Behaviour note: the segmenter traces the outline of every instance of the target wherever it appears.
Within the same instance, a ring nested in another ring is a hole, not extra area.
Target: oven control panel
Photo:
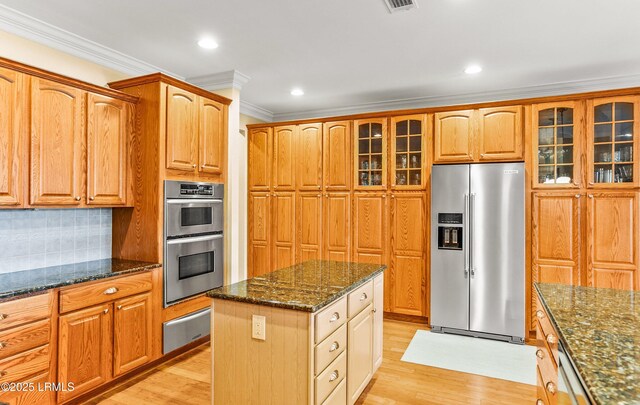
[[[201,184],[185,183],[181,183],[180,186],[180,195],[192,195],[209,196],[213,196],[214,192],[213,185],[209,184]]]

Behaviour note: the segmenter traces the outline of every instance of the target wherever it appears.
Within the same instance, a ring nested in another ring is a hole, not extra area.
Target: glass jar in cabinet
[[[386,144],[387,138],[387,118],[360,120],[354,121],[354,136],[355,140],[354,155],[354,163],[356,167],[354,171],[355,177],[354,182],[356,189],[365,190],[378,190],[386,188],[387,180]]]
[[[587,105],[588,118],[587,127],[587,154],[588,166],[587,170],[588,186],[592,188],[630,188],[639,186],[639,174],[636,153],[637,155],[640,111],[640,96],[624,96],[619,97],[588,100]]]
[[[584,111],[584,103],[577,101],[568,101],[566,102],[538,104],[532,106],[532,134],[533,188],[578,188],[581,184],[581,164],[583,159],[581,144],[583,138],[582,134]]]
[[[390,160],[391,174],[391,186],[395,189],[420,189],[424,188],[424,171],[426,154],[425,147],[426,144],[425,140],[427,124],[426,121],[426,115],[425,114],[414,115],[391,117],[391,156]]]

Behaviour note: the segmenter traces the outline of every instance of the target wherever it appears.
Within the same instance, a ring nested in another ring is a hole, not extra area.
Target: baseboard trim
[[[384,320],[391,320],[407,322],[424,324],[428,326],[428,317],[400,314],[388,312],[384,312]]]

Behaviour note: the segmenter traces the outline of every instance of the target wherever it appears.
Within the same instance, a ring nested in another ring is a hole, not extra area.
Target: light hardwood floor
[[[424,325],[385,320],[384,325],[384,355],[383,364],[359,400],[358,404],[503,404],[515,405],[536,403],[536,387],[532,386],[475,375],[434,368],[399,361],[417,329],[424,329]],[[203,345],[124,383],[88,402],[90,404],[120,405],[141,404],[203,405],[210,404],[210,349],[208,345]]]

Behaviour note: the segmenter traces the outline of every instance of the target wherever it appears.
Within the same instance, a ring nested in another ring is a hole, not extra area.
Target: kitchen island
[[[538,404],[565,404],[571,394],[577,394],[579,404],[640,404],[640,346],[637,341],[640,334],[640,293],[632,291],[553,284],[536,284],[540,304],[536,313],[536,321],[538,325]],[[573,379],[573,392],[568,392],[567,386],[562,377],[567,374],[571,383],[570,373],[565,370],[569,367],[574,370],[577,378]],[[563,370],[559,376],[558,368]]]
[[[212,403],[217,404],[353,404],[365,388],[382,361],[383,273],[387,266],[381,265],[325,261],[308,261],[293,266],[209,291],[208,296],[212,298],[212,354],[213,366]]]

